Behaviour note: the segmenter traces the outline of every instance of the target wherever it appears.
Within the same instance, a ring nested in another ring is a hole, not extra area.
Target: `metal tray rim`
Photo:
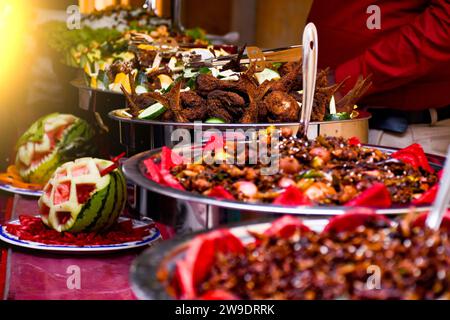
[[[152,120],[136,119],[121,117],[116,114],[119,111],[126,110],[126,108],[112,110],[108,113],[108,117],[116,121],[141,125],[162,126],[166,126],[185,127],[192,128],[196,125],[201,125],[202,128],[214,128],[219,129],[234,128],[232,129],[241,128],[266,128],[270,126],[277,127],[296,127],[300,124],[297,122],[275,123],[253,123],[249,124],[237,123],[220,123],[216,124],[201,122],[196,123],[190,122],[185,123],[168,121],[158,121]],[[372,116],[369,112],[363,111],[361,109],[359,117],[353,119],[343,120],[323,121],[311,122],[310,125],[318,125],[344,123],[349,123],[363,121],[368,121]]]

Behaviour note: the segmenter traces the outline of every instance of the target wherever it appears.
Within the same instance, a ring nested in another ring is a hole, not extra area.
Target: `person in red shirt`
[[[342,94],[345,94],[345,88],[351,89],[359,76],[371,77],[373,84],[359,104],[371,110],[374,116],[369,137],[372,143],[394,145],[400,147],[413,142],[421,142],[429,152],[445,153],[450,142],[450,0],[410,0],[400,1],[378,0],[355,0],[351,1],[333,0],[314,0],[308,20],[316,25],[318,31],[319,53],[319,67],[331,67],[336,83],[348,78]]]

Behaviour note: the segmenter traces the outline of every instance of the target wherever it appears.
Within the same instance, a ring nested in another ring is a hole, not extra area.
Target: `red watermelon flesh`
[[[70,197],[70,193],[71,183],[70,181],[65,181],[67,182],[63,182],[56,186],[56,188],[54,192],[54,205],[58,205],[60,204],[68,201]]]

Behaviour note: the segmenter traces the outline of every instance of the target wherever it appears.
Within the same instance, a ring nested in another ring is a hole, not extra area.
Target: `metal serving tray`
[[[174,299],[166,291],[164,284],[160,282],[157,278],[158,271],[163,268],[171,273],[175,267],[175,263],[184,256],[189,242],[197,235],[204,232],[200,232],[189,235],[175,238],[170,240],[164,241],[157,245],[144,251],[140,256],[135,259],[130,269],[130,283],[133,292],[138,299],[145,300],[163,300]],[[269,227],[272,220],[263,221],[259,221],[252,224],[241,224],[228,229],[244,243],[248,243],[252,238],[248,235],[248,230],[255,231],[261,233]],[[303,219],[304,224],[314,231],[321,232],[328,222],[328,219],[323,219],[312,218],[308,219]]]
[[[139,186],[150,191],[151,198],[146,200],[150,215],[153,219],[167,219],[169,216],[172,222],[175,217],[182,218],[177,231],[182,232],[196,231],[205,228],[213,228],[225,223],[240,221],[247,214],[262,217],[286,214],[317,217],[328,217],[345,213],[349,207],[337,206],[306,206],[290,207],[268,204],[249,203],[238,201],[221,200],[190,192],[178,190],[164,186],[150,180],[145,176],[142,161],[159,153],[160,149],[139,153],[123,163],[123,171],[128,179]],[[391,215],[398,215],[405,214],[410,211],[410,206],[394,206],[390,208],[373,208],[378,214]],[[439,171],[446,159],[440,156],[432,155],[427,155],[431,166]],[[399,149],[375,146],[371,146],[389,154]],[[417,212],[428,211],[430,206],[415,206]],[[160,217],[151,216],[155,211],[159,211]]]

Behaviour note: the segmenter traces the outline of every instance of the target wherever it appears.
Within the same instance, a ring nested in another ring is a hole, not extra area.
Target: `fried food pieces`
[[[244,73],[233,68],[238,76],[237,80],[218,78],[209,73],[201,73],[196,76],[194,86],[187,87],[182,78],[178,79],[169,91],[164,94],[156,92],[145,93],[139,96],[134,93],[134,84],[132,84],[132,93],[125,93],[129,104],[131,114],[135,116],[139,115],[139,110],[147,107],[156,101],[164,105],[168,110],[159,117],[164,121],[190,122],[197,121],[204,121],[210,118],[219,118],[225,123],[261,123],[294,122],[298,121],[301,109],[302,97],[302,65],[297,62],[289,62],[279,67],[280,79],[266,80],[260,84],[255,77],[255,68],[252,64]],[[337,84],[330,84],[328,79],[329,68],[318,71],[315,96],[311,121],[323,121],[329,112],[329,105],[332,97],[339,89],[345,85],[345,80]],[[354,87],[343,98],[336,102],[337,111],[351,113],[357,100],[367,91],[371,84],[370,77],[365,79],[359,79]]]

